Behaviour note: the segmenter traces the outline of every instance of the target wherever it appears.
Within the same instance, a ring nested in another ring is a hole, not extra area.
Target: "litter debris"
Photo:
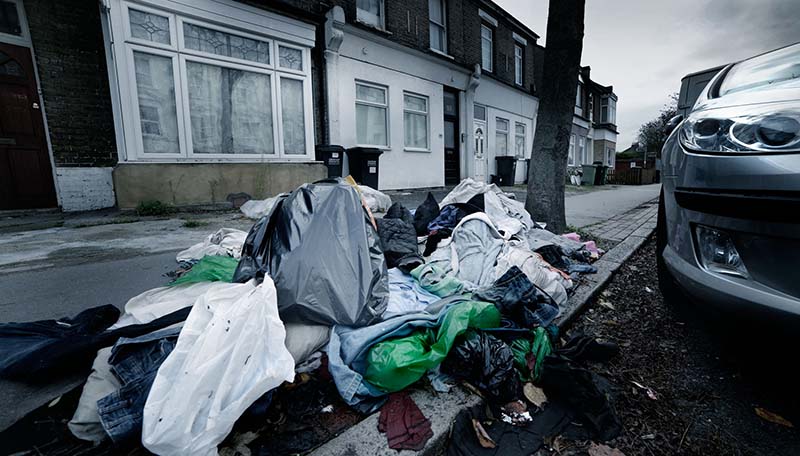
[[[359,420],[359,415],[380,410],[378,429],[386,434],[390,448],[421,450],[433,434],[431,425],[406,388],[424,378],[436,391],[446,391],[460,380],[486,399],[487,404],[459,413],[447,454],[531,454],[569,428],[584,440],[614,438],[622,428],[610,404],[604,379],[580,363],[605,361],[618,352],[616,345],[580,334],[563,341],[553,323],[581,274],[597,272],[590,262],[602,254],[593,241],[582,241],[575,233],[562,236],[533,223],[523,204],[496,186],[465,179],[438,203],[432,193],[412,212],[380,191],[342,179],[303,185],[291,192],[241,205],[243,215],[257,220],[248,232],[223,227],[177,255],[179,269],[170,285],[149,290],[128,300],[122,313],[112,304],[89,309],[72,318],[26,323],[0,323],[0,376],[25,381],[77,373],[89,375],[67,428],[76,438],[97,444],[142,445],[154,454],[214,454],[232,431],[221,454],[303,454]],[[265,436],[278,428],[287,433],[287,438]],[[48,405],[61,407],[66,399],[58,397]],[[612,454],[596,444],[596,455]],[[599,305],[614,310],[613,305],[600,298]],[[311,422],[325,430],[302,427]],[[377,220],[371,212],[386,212]]]
[[[486,431],[483,426],[478,420],[473,418],[472,421],[473,426],[480,445],[484,448],[496,448],[496,444]]]
[[[547,398],[543,390],[536,386],[531,383],[526,383],[523,388],[523,391],[526,399],[532,404],[540,408],[547,402]]]
[[[754,409],[756,414],[761,418],[767,421],[786,427],[790,428],[794,428],[793,423],[787,420],[781,416],[775,413],[760,407],[755,407]]]
[[[625,456],[625,454],[621,451],[619,449],[613,448],[603,444],[599,444],[592,442],[589,447],[587,451],[589,456]]]
[[[635,381],[630,382],[635,385],[637,387],[645,391],[647,397],[651,399],[652,400],[658,400],[657,393],[649,387],[647,387]]]
[[[610,310],[616,310],[614,306],[609,302],[603,299],[599,299],[598,301],[598,305],[599,305]]]
[[[386,434],[390,448],[398,450],[406,449],[417,451],[421,450],[433,435],[431,424],[407,392],[399,392],[391,394],[388,401],[381,409],[378,424],[378,430]]]
[[[653,293],[653,291],[650,287],[646,286],[645,286],[644,290],[648,293]]]

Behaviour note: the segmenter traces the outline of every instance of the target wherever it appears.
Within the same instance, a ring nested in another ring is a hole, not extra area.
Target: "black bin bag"
[[[388,283],[386,262],[378,235],[361,203],[361,197],[355,188],[338,180],[303,185],[278,202],[270,214],[262,218],[251,228],[242,250],[242,257],[234,275],[233,282],[243,282],[268,275],[273,279],[277,290],[277,301],[281,319],[287,322],[299,322],[332,325],[364,326],[377,321],[386,307],[388,298]]]

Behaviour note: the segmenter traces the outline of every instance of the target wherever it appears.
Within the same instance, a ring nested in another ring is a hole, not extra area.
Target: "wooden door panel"
[[[0,43],[0,62],[3,66],[0,72],[0,193],[0,209],[19,209],[53,207],[57,205],[51,164],[44,134],[44,127],[30,50],[23,47]]]

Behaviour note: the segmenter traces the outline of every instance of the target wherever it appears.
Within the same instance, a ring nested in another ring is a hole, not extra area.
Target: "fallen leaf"
[[[601,306],[611,310],[616,310],[614,306],[609,302],[601,299],[602,300],[598,300],[598,304]]]
[[[596,444],[593,441],[588,449],[588,456],[625,456],[623,452],[618,449],[610,447],[606,445],[602,444]]]
[[[484,448],[495,448],[496,444],[486,431],[478,420],[473,418],[472,423],[474,429],[480,445]]]
[[[656,400],[658,399],[657,395],[654,390],[635,381],[632,381],[633,384],[639,388],[645,391],[646,395],[652,400]]]
[[[547,398],[543,390],[537,387],[531,383],[526,383],[523,388],[523,392],[527,400],[531,403],[535,405],[540,408],[547,402]]]
[[[781,416],[760,407],[755,407],[755,413],[761,418],[770,422],[783,426],[790,428],[794,427],[792,423]]]

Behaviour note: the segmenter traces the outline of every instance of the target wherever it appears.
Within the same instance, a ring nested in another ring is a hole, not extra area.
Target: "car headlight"
[[[711,153],[781,153],[800,152],[800,105],[796,103],[771,103],[760,105],[751,105],[714,109],[693,113],[682,123],[679,135],[682,146],[692,151]]]

